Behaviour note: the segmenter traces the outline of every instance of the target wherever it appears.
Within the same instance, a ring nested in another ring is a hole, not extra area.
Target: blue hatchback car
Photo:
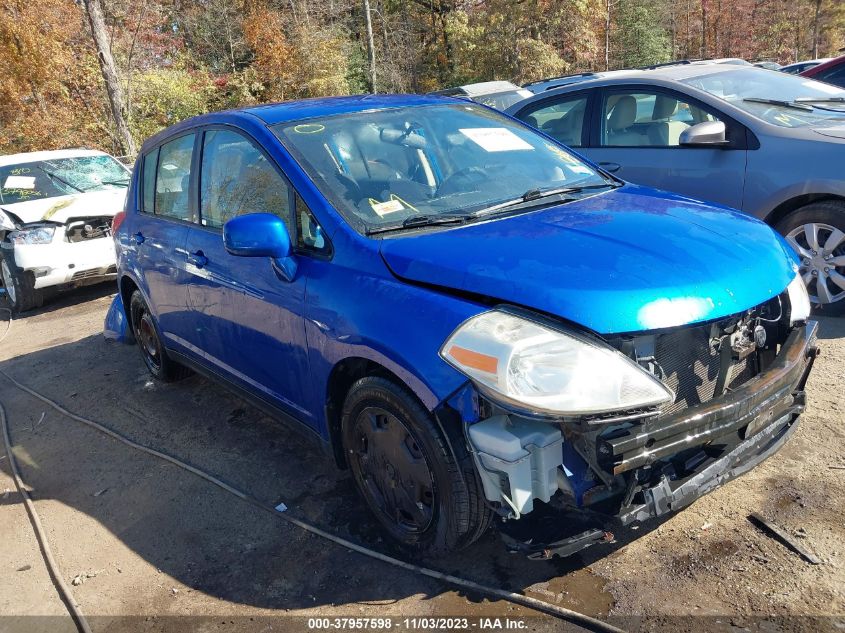
[[[125,211],[114,222],[120,290],[106,318],[106,336],[137,343],[152,375],[170,381],[194,370],[219,381],[271,413],[308,430],[352,476],[364,500],[392,537],[414,551],[445,552],[468,546],[495,522],[511,548],[535,557],[569,554],[604,538],[608,529],[672,512],[759,463],[788,440],[804,407],[804,386],[816,352],[816,327],[792,249],[768,225],[740,213],[621,182],[536,130],[479,104],[431,96],[360,96],[284,103],[211,114],[185,121],[147,140],[135,165]]]

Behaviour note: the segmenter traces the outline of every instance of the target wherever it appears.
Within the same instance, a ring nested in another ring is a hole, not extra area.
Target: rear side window
[[[249,140],[240,134],[226,130],[210,130],[205,133],[203,145],[201,179],[201,224],[214,228],[220,228],[230,219],[237,216],[255,213],[270,213],[279,216],[285,223],[291,233],[290,193],[288,185],[260,150]]]
[[[519,114],[519,118],[533,127],[544,132],[556,140],[570,147],[581,147],[583,127],[588,99],[586,95],[571,97],[561,97],[551,101],[543,101],[543,105],[539,109],[525,111]]]
[[[195,134],[190,134],[178,138],[161,146],[159,152],[159,157],[156,174],[155,193],[155,215],[186,221],[192,221],[189,190],[193,149]]]
[[[154,212],[156,166],[159,152],[158,147],[156,149],[145,155],[143,163],[143,204],[142,208],[144,213],[153,214]]]

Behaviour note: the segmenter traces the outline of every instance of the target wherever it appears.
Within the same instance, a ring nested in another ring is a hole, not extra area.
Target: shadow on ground
[[[34,488],[36,501],[53,499],[92,518],[151,565],[197,591],[230,602],[271,609],[296,609],[345,604],[385,604],[419,594],[430,600],[452,587],[379,563],[299,530],[172,466],[124,446],[58,414],[0,377],[0,396],[8,411],[13,439],[26,482]],[[98,335],[0,362],[0,369],[78,414],[94,419],[144,445],[157,448],[210,473],[266,503],[285,503],[293,515],[379,551],[402,557],[388,542],[353,490],[352,482],[320,449],[211,382],[196,376],[170,386],[151,381],[136,349],[107,343]],[[466,552],[445,559],[413,561],[496,587],[520,592],[541,582],[544,594],[534,596],[594,615],[607,614],[612,599],[602,591],[604,584],[585,568],[659,524],[654,522],[619,537],[616,544],[600,545],[568,559],[536,563],[506,552],[494,530]],[[443,597],[438,612],[467,613],[465,598],[477,603],[481,597],[459,593],[454,605]],[[843,320],[823,319],[821,337],[844,336]],[[56,544],[73,556],[74,543]],[[102,293],[102,286],[87,292]]]

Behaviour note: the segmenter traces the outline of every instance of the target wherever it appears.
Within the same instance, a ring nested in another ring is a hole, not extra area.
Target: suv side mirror
[[[681,132],[678,143],[682,146],[723,146],[727,144],[726,135],[726,127],[723,121],[706,121],[692,126]]]
[[[289,257],[292,252],[290,237],[284,223],[278,216],[268,213],[257,213],[235,217],[226,222],[223,228],[223,241],[226,249],[231,255],[249,257],[269,257],[275,259],[283,259]]]

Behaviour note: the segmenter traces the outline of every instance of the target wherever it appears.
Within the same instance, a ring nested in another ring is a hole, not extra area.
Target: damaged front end
[[[805,404],[804,387],[817,353],[816,322],[806,321],[791,308],[789,293],[784,294],[741,314],[713,322],[603,339],[606,344],[637,364],[672,392],[672,400],[653,406],[599,413],[550,415],[513,407],[474,382],[444,406],[439,414],[460,417],[488,501],[502,519],[499,526],[508,548],[538,559],[569,555],[612,537],[613,530],[675,511],[749,470],[778,450],[792,434]]]

